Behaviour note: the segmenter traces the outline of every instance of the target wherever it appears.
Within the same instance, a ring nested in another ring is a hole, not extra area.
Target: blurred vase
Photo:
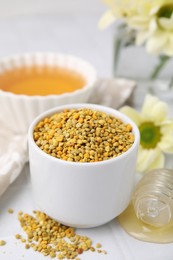
[[[130,78],[137,81],[137,83],[143,93],[148,92],[158,97],[171,105],[172,105],[172,113],[173,111],[173,74],[171,77],[169,74],[167,68],[172,65],[170,57],[162,55],[157,57],[152,55],[147,54],[144,46],[140,47],[135,45],[135,31],[128,28],[124,25],[120,25],[116,31],[114,36],[113,57],[113,75],[116,77]]]

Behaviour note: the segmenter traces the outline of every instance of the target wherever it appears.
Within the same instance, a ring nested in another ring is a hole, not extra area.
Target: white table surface
[[[45,257],[31,249],[27,250],[24,248],[24,244],[15,239],[15,234],[19,233],[25,235],[17,219],[17,212],[21,210],[26,213],[31,213],[36,208],[33,201],[32,196],[28,164],[26,166],[21,174],[18,178],[9,188],[0,199],[0,239],[7,241],[7,245],[3,247],[0,247],[0,259],[5,260],[43,260]],[[107,224],[96,228],[88,229],[77,229],[76,232],[82,235],[87,235],[93,240],[94,244],[101,243],[108,254],[107,255],[88,252],[81,255],[81,260],[153,260],[173,260],[173,244],[156,244],[139,241],[131,237],[125,233],[116,220],[114,220]],[[10,214],[6,211],[10,208],[14,209],[14,213]]]
[[[16,53],[36,51],[57,51],[69,53],[79,56],[91,62],[96,68],[100,76],[111,76],[112,44],[112,34],[110,29],[103,33],[98,31],[97,24],[99,15],[85,17],[78,15],[68,15],[68,19],[62,15],[34,15],[32,16],[26,16],[14,17],[0,20],[0,57]],[[7,245],[0,248],[0,259],[5,260],[35,260],[33,259],[41,260],[46,258],[40,254],[31,250],[26,250],[22,244],[14,238],[14,234],[22,232],[17,217],[17,212],[21,210],[30,214],[35,207],[32,197],[28,164],[19,177],[7,190],[0,199],[0,239],[7,240]],[[113,221],[101,227],[90,229],[77,230],[80,234],[87,235],[93,239],[94,243],[100,242],[108,253],[107,255],[103,255],[94,253],[87,252],[81,256],[81,260],[97,260],[101,259],[118,260],[173,260],[173,244],[155,244],[138,241],[126,234],[115,219]],[[136,102],[138,107],[144,98],[145,90],[137,91],[138,95]],[[14,208],[14,215],[7,212],[8,208]]]

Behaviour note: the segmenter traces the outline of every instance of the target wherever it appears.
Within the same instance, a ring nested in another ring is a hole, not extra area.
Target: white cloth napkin
[[[27,133],[23,135],[17,135],[13,133],[12,129],[8,129],[2,122],[4,122],[0,116],[0,194],[1,196],[11,183],[15,180],[22,170],[23,167],[28,160],[27,143]],[[94,89],[90,99],[87,103],[94,103],[109,106],[114,108],[118,108],[129,100],[132,94],[136,84],[132,81],[128,81],[121,79],[102,79],[97,82]]]
[[[5,191],[10,184],[14,181],[21,171],[24,165],[28,159],[27,150],[27,146],[26,135],[14,135],[11,131],[7,129],[1,124],[0,131],[0,195]]]

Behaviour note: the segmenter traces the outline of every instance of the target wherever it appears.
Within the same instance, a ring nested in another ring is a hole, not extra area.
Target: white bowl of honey
[[[91,95],[94,84],[96,81],[96,72],[92,65],[82,59],[69,55],[54,53],[35,53],[31,54],[26,54],[16,55],[8,58],[0,59],[0,99],[1,121],[5,127],[12,130],[15,133],[27,133],[28,128],[33,119],[39,114],[47,110],[56,106],[73,103],[80,103],[78,102],[86,103]]]

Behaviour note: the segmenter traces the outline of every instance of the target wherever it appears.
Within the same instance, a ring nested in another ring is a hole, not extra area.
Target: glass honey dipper
[[[173,170],[162,168],[164,169],[157,169],[147,172],[137,185],[133,195],[132,200],[128,208],[118,217],[118,221],[127,233],[140,240],[151,242],[166,243],[173,242]]]

